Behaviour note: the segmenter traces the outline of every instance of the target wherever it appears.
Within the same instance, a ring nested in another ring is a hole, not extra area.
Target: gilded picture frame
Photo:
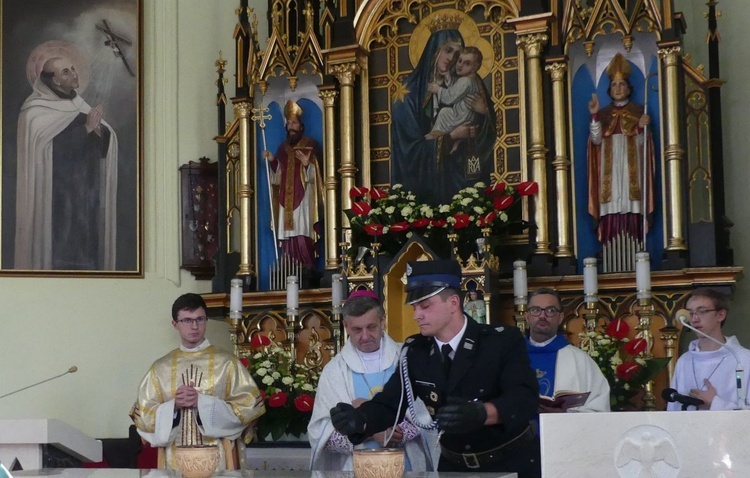
[[[143,182],[142,127],[142,0],[72,0],[65,2],[54,0],[1,0],[2,72],[0,83],[2,90],[2,136],[0,218],[0,275],[143,277],[142,186]]]

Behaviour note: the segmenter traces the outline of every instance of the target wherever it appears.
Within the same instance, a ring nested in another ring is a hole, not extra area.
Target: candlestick
[[[597,264],[597,258],[584,258],[584,268],[583,272],[584,288],[585,302],[589,303],[598,302],[598,287]]]
[[[299,306],[299,285],[297,276],[288,276],[286,281],[287,289],[287,311],[294,311],[289,314],[295,314]]]
[[[650,265],[649,252],[640,252],[636,254],[636,272],[637,294],[637,299],[647,299],[651,297],[651,288]]]
[[[229,317],[232,319],[237,319],[241,318],[242,310],[243,295],[242,286],[242,279],[236,278],[230,281],[231,286],[230,289],[230,310]]]
[[[514,268],[513,277],[514,301],[515,304],[526,304],[526,300],[528,292],[527,285],[527,275],[526,262],[522,260],[518,260],[513,263]]]

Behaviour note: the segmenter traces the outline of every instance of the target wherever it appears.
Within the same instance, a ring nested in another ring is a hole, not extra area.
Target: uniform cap
[[[407,280],[406,291],[407,295],[405,305],[411,305],[436,295],[446,288],[456,289],[460,289],[461,283],[462,272],[460,264],[454,260],[435,260],[431,261],[426,261],[408,262],[406,272]]]

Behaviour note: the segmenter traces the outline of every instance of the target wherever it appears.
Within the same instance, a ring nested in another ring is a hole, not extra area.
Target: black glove
[[[337,430],[343,435],[349,436],[350,435],[362,434],[365,430],[366,420],[365,414],[354,408],[351,404],[340,402],[331,409],[330,413],[333,426]]]
[[[463,399],[453,397],[448,399],[448,403],[440,408],[437,412],[436,419],[439,429],[447,433],[466,433],[479,428],[483,426],[487,418],[487,413],[482,401],[467,401]]]

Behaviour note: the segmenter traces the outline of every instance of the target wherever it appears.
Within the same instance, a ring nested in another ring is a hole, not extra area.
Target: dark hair
[[[193,311],[202,308],[206,311],[207,307],[205,301],[200,295],[193,293],[186,293],[177,298],[172,305],[172,318],[175,322],[180,311],[184,310]]]
[[[448,298],[454,295],[457,295],[460,299],[461,295],[461,294],[459,290],[449,287],[447,287],[441,291],[437,294],[436,295],[440,297],[443,302],[447,301]]]
[[[702,287],[692,291],[689,295],[687,299],[688,300],[695,297],[704,297],[709,299],[712,301],[714,309],[718,311],[723,310],[729,312],[729,297],[725,294],[715,289],[706,287]],[[726,321],[726,316],[721,323],[722,327]]]
[[[479,65],[480,67],[483,61],[483,54],[480,49],[474,46],[466,46],[461,52],[461,54],[473,54]]]
[[[554,296],[557,300],[558,304],[558,308],[561,310],[563,309],[562,300],[558,292],[555,289],[543,287],[537,289],[530,293],[528,298],[527,305],[531,302],[532,298],[539,295],[550,295]]]
[[[342,316],[345,321],[349,317],[359,317],[375,309],[379,318],[384,320],[385,314],[383,306],[379,301],[371,297],[363,296],[359,296],[348,299],[344,304],[342,311]]]

